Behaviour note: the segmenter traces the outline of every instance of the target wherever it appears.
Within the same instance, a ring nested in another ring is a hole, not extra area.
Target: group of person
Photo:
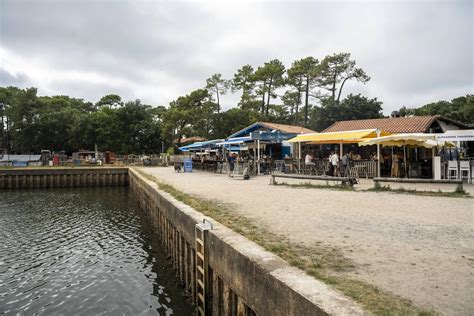
[[[465,159],[467,155],[466,150],[467,152],[466,148],[446,148],[442,147],[438,152],[438,156],[440,156],[443,161],[455,161],[463,159]]]
[[[341,176],[341,166],[344,176],[348,176],[351,161],[353,160],[354,155],[351,151],[347,153],[340,159],[336,151],[332,150],[328,158],[329,164],[327,175],[332,176]],[[313,156],[308,152],[305,156],[305,165],[310,166],[314,166],[315,164],[313,161]]]
[[[353,161],[361,160],[361,156],[357,153],[353,153],[352,151],[347,152],[340,158],[336,150],[332,150],[328,158],[328,163],[329,161],[327,175],[332,176],[339,176],[350,177],[350,169]],[[313,160],[313,157],[310,152],[307,152],[305,156],[305,165],[310,166],[314,166],[315,164]],[[377,160],[377,156],[375,152],[371,157],[371,160]],[[382,156],[379,158],[383,160]]]

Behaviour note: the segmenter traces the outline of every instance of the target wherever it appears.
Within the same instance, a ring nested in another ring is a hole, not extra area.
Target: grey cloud
[[[351,52],[360,67],[364,68],[372,79],[366,86],[351,82],[344,93],[361,93],[383,100],[386,113],[407,104],[419,105],[441,98],[447,99],[473,91],[472,2],[383,2],[343,3],[277,2],[216,5],[216,3],[172,2],[44,1],[20,1],[0,0],[0,47],[25,60],[64,74],[65,80],[40,81],[29,69],[22,69],[21,75],[13,76],[0,66],[0,84],[36,85],[41,93],[66,93],[93,101],[102,95],[113,92],[128,98],[141,98],[151,104],[166,104],[178,96],[203,86],[207,77],[218,71],[228,78],[245,63],[256,67],[273,58],[280,58],[288,68],[292,61],[309,55],[321,58],[328,54],[344,51]],[[238,95],[226,95],[224,99],[225,108],[237,103]],[[66,74],[73,71],[82,73],[80,80],[75,80]],[[96,75],[100,78],[87,82],[87,77]]]
[[[21,74],[16,76],[14,76],[8,72],[2,69],[0,69],[0,86],[15,86],[25,88],[26,86],[27,88],[30,83],[28,78],[25,74]]]

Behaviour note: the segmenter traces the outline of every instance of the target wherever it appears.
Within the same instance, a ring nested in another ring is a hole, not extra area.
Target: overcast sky
[[[372,79],[365,85],[354,83],[348,84],[345,93],[360,93],[383,101],[385,114],[402,106],[415,107],[434,101],[452,98],[474,92],[473,65],[473,1],[414,1],[324,2],[266,1],[255,4],[220,1],[216,2],[90,1],[12,1],[0,0],[0,86],[37,87],[40,95],[64,94],[96,102],[102,95],[114,93],[121,95],[124,100],[140,99],[152,105],[167,105],[170,101],[205,85],[205,79],[217,72],[230,79],[238,68],[247,63],[255,67],[278,57],[288,68],[294,60],[309,56],[322,59],[325,55],[348,51]],[[240,95],[223,96],[224,108],[234,107]]]

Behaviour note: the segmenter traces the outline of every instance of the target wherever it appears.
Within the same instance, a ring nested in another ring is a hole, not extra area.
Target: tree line
[[[416,116],[435,115],[441,115],[452,119],[461,122],[468,124],[474,124],[474,94],[468,94],[468,95],[455,98],[450,101],[439,101],[427,104],[418,108],[408,108],[404,106],[400,108],[399,112],[401,116],[408,116],[412,115]]]
[[[365,119],[382,117],[382,103],[375,98],[370,99],[360,94],[341,96],[345,85],[350,80],[366,84],[370,79],[363,69],[357,67],[355,62],[347,52],[327,56],[320,60],[311,56],[294,61],[288,69],[279,59],[271,60],[256,68],[250,65],[245,65],[238,69],[232,79],[225,79],[218,72],[207,79],[203,88],[195,90],[174,100],[167,106],[153,106],[137,101],[123,101],[121,97],[113,94],[105,96],[95,103],[67,96],[37,96],[37,88],[0,87],[0,148],[5,148],[12,152],[25,153],[38,152],[43,149],[71,152],[81,149],[93,149],[96,144],[100,150],[110,150],[119,154],[136,153],[159,153],[164,148],[172,151],[179,147],[182,136],[200,136],[208,139],[223,138],[257,121],[263,121],[304,126],[319,131],[340,120]],[[444,101],[414,109],[401,108],[400,113],[407,115],[442,114],[457,120],[469,123],[474,121],[473,98],[471,94],[448,102]],[[222,111],[222,95],[229,93],[240,93],[240,99],[236,107]]]
[[[124,102],[116,95],[108,95],[103,97],[96,104],[67,96],[37,96],[37,88],[20,89],[15,87],[0,88],[0,148],[4,148],[14,153],[37,153],[45,149],[70,153],[79,149],[93,149],[96,143],[100,150],[111,150],[118,153],[134,153],[157,152],[161,145],[161,124],[158,119],[161,108],[157,108],[141,103],[140,100]]]

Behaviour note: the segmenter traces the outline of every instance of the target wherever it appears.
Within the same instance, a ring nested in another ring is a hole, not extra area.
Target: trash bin
[[[192,163],[192,159],[190,158],[185,158],[184,161],[184,172],[192,172],[192,167],[193,169]]]

